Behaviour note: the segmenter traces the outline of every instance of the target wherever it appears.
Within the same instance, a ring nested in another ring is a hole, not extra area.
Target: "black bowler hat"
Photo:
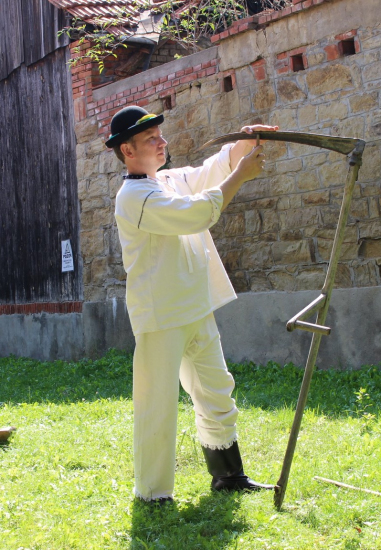
[[[124,108],[115,114],[111,122],[111,134],[106,142],[107,147],[112,148],[119,145],[133,136],[159,124],[163,123],[164,119],[163,115],[150,114],[143,108],[136,106],[130,106],[125,108]]]

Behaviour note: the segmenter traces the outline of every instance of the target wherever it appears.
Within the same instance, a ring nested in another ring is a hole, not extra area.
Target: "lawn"
[[[0,550],[92,550],[121,549],[144,550],[230,550],[273,549],[286,550],[339,549],[381,549],[381,496],[342,488],[315,480],[314,476],[329,478],[355,486],[381,492],[381,366],[365,366],[356,371],[318,370],[314,375],[282,510],[278,512],[273,504],[273,493],[239,494],[211,493],[210,482],[195,435],[192,405],[183,392],[179,404],[179,416],[175,505],[159,508],[133,499],[132,430],[132,369],[130,356],[114,350],[96,361],[42,363],[28,359],[0,358],[0,426],[13,425],[18,428],[9,443],[0,445]],[[235,396],[241,413],[239,419],[239,438],[246,471],[260,482],[276,483],[280,473],[303,371],[291,364],[280,366],[271,362],[263,367],[251,363],[228,365],[236,378]]]

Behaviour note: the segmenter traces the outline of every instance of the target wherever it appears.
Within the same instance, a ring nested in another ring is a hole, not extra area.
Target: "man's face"
[[[132,143],[126,144],[128,148],[128,154],[123,149],[128,165],[132,163],[135,170],[140,168],[144,173],[148,173],[153,170],[155,171],[166,163],[165,148],[167,144],[166,140],[163,138],[159,126],[155,126],[134,136]]]

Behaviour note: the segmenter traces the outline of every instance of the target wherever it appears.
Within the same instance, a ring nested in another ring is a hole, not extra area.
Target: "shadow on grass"
[[[250,526],[246,521],[242,514],[237,514],[240,507],[240,496],[236,493],[212,493],[201,496],[197,504],[189,503],[174,504],[161,506],[136,500],[133,504],[132,514],[131,545],[131,550],[171,548],[171,550],[184,550],[188,548],[197,549],[220,550],[228,546],[244,532],[250,530]]]
[[[130,399],[132,395],[132,355],[121,351],[111,350],[103,357],[96,360],[84,359],[76,363],[60,361],[42,362],[24,358],[20,359],[14,357],[0,358],[0,402],[13,404],[22,403],[71,403],[81,401],[94,401],[100,399]],[[381,404],[381,365],[375,366],[370,365],[357,370],[317,370],[313,376],[307,406],[325,415],[338,415],[365,411],[379,415]],[[240,409],[255,407],[270,410],[285,408],[295,408],[303,376],[304,370],[290,363],[282,366],[270,361],[266,366],[257,365],[253,363],[239,364],[229,363],[229,369],[235,378],[236,384],[234,395]],[[181,390],[180,399],[189,403],[189,397]],[[360,389],[366,390],[359,396]]]

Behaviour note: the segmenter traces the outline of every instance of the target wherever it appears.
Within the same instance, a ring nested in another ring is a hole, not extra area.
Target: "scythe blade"
[[[346,155],[352,151],[361,140],[357,138],[341,137],[329,136],[320,134],[295,132],[285,131],[281,132],[277,131],[260,131],[252,134],[248,134],[244,132],[238,132],[223,135],[214,139],[210,140],[196,150],[200,151],[215,145],[220,145],[241,140],[253,140],[257,136],[261,140],[278,141],[282,141],[309,145],[319,147],[337,152]]]

